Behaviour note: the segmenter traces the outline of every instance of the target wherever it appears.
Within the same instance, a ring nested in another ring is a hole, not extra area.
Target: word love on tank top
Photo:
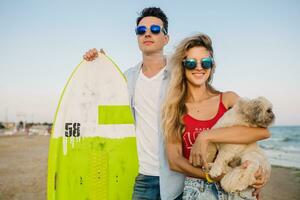
[[[185,126],[185,130],[182,137],[183,141],[183,154],[185,158],[189,159],[191,149],[193,144],[194,144],[197,137],[202,131],[211,129],[223,115],[227,110],[223,103],[222,102],[222,94],[220,94],[220,101],[217,114],[211,119],[207,120],[199,120],[194,118],[188,114],[183,115],[183,121]]]

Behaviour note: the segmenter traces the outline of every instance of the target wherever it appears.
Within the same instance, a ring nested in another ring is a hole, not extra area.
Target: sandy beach
[[[3,200],[33,200],[31,199],[40,200],[46,199],[47,162],[48,154],[49,136],[31,136],[16,135],[12,136],[0,136],[0,199]],[[263,188],[262,195],[262,200],[295,200],[300,199],[300,170],[298,169],[273,166],[271,178],[267,185]]]

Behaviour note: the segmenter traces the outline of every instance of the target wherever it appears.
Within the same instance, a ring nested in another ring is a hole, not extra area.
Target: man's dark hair
[[[168,19],[164,12],[159,8],[157,7],[147,7],[149,8],[144,8],[139,15],[139,16],[136,21],[137,26],[141,20],[145,17],[151,16],[152,17],[156,17],[162,20],[164,29],[165,29],[168,34]]]

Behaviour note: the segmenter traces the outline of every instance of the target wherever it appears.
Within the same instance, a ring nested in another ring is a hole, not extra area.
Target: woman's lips
[[[205,75],[205,72],[196,72],[192,73],[194,76],[201,78]]]

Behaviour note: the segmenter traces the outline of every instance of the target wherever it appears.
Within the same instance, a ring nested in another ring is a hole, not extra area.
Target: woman
[[[166,148],[169,164],[171,169],[178,172],[184,173],[186,176],[183,199],[219,199],[230,198],[239,199],[239,196],[228,196],[216,182],[212,183],[207,182],[208,177],[200,167],[201,165],[207,167],[205,156],[206,148],[209,142],[238,143],[249,143],[270,137],[269,131],[265,129],[241,127],[234,127],[210,130],[223,114],[235,104],[240,97],[234,92],[220,92],[213,88],[211,83],[216,66],[214,61],[214,57],[211,39],[206,34],[198,34],[184,39],[178,46],[171,60],[172,67],[172,71],[169,89],[163,108],[162,117],[164,132],[166,139]],[[240,134],[241,131],[250,132],[250,134]],[[256,199],[250,195],[249,199]]]

